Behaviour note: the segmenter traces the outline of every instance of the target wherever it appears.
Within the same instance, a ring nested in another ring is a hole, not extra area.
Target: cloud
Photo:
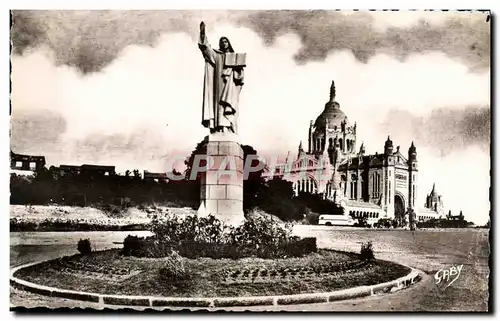
[[[452,58],[459,58],[472,68],[483,70],[490,67],[490,25],[486,20],[486,13],[471,14],[466,12],[449,17],[442,24],[430,23],[427,16],[421,16],[417,24],[401,27],[390,27],[385,30],[377,29],[374,17],[378,13],[359,12],[346,15],[341,12],[316,10],[308,11],[283,11],[261,11],[242,17],[238,20],[243,26],[249,26],[258,32],[265,40],[265,44],[272,45],[278,36],[288,33],[294,33],[298,35],[302,43],[301,49],[294,57],[299,64],[311,61],[323,61],[332,52],[340,50],[348,50],[360,61],[365,63],[378,53],[388,53],[404,61],[410,54],[438,51],[443,52]],[[392,12],[391,16],[397,16],[400,12]]]
[[[419,116],[413,115],[409,110],[393,110],[388,113],[385,120],[381,125],[381,130],[386,131],[391,133],[393,137],[399,137],[412,136],[417,145],[430,146],[442,156],[447,156],[452,152],[458,150],[463,150],[470,146],[477,146],[482,149],[485,153],[489,153],[490,147],[490,142],[491,112],[489,106],[486,107],[468,106],[461,109],[443,108],[436,108],[429,114],[425,116]]]
[[[438,51],[463,61],[473,70],[483,70],[490,67],[490,25],[486,20],[486,13],[468,13],[440,14],[441,19],[436,19],[436,14],[414,14],[394,12],[391,16],[401,15],[413,23],[380,28],[381,17],[388,21],[395,20],[382,13],[357,12],[346,14],[341,12],[317,10],[305,11],[292,11],[286,10],[270,11],[129,11],[13,11],[12,16],[12,40],[15,53],[22,53],[31,48],[44,45],[55,51],[56,63],[77,67],[82,73],[97,72],[112,62],[125,47],[136,44],[140,45],[155,46],[159,37],[165,33],[183,32],[193,37],[197,35],[199,21],[204,20],[210,25],[217,23],[235,24],[250,28],[258,33],[269,46],[280,36],[289,33],[298,35],[302,45],[294,58],[297,63],[305,63],[311,61],[323,61],[333,51],[349,50],[359,61],[365,63],[379,52],[390,54],[404,61],[410,54]],[[411,19],[412,15],[418,17],[417,21]]]
[[[27,50],[43,45],[54,51],[57,64],[63,64],[76,67],[84,74],[99,71],[113,61],[124,48],[130,45],[139,45],[154,46],[157,40],[163,33],[183,31],[189,33],[197,25],[191,24],[191,16],[196,15],[196,11],[132,11],[13,11],[12,16],[12,41],[15,53],[23,53]]]
[[[35,155],[45,155],[46,152],[61,153],[62,144],[61,143],[61,135],[66,131],[66,122],[62,115],[50,110],[32,110],[24,111],[22,110],[13,114],[11,118],[11,135],[14,139],[11,142],[11,147],[15,153],[18,149]]]

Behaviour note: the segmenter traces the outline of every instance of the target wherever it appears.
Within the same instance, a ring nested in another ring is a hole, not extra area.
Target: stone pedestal
[[[207,136],[205,139],[207,143],[207,165],[206,170],[201,177],[200,200],[200,206],[198,210],[198,215],[207,216],[211,214],[228,224],[235,226],[244,222],[243,203],[243,151],[237,139],[237,135],[226,133],[217,133]]]

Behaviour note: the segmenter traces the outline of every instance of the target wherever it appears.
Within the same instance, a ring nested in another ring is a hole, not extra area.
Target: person
[[[205,61],[202,115],[202,126],[209,128],[211,133],[220,132],[228,132],[237,133],[237,119],[238,113],[239,97],[244,81],[244,54],[235,54],[232,45],[227,37],[221,37],[219,41],[219,49],[215,49],[211,48],[206,35],[204,22],[200,22],[200,35],[198,46],[201,51]],[[243,58],[243,63],[237,59]]]

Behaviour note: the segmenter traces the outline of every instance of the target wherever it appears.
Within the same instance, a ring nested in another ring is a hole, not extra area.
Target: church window
[[[388,202],[390,205],[391,195],[391,183],[389,180],[388,185],[389,183],[388,196]]]
[[[340,146],[340,150],[343,150],[341,151],[345,150],[343,148],[343,141],[341,138],[339,141]]]

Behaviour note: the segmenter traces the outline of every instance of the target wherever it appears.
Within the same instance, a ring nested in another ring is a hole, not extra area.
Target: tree
[[[133,175],[135,179],[141,179],[142,177],[142,175],[140,173],[138,169],[134,169],[133,171]]]
[[[257,152],[252,146],[248,145],[241,145],[243,151],[244,163],[244,168],[259,168],[262,167],[262,168],[257,171],[249,171],[248,175],[243,183],[243,203],[244,211],[246,212],[257,206],[257,200],[259,196],[265,188],[265,180],[262,178],[263,168],[261,164],[262,160],[258,159],[254,157],[251,158],[248,156],[253,155],[258,156]],[[249,161],[252,164],[248,164]]]
[[[256,206],[266,212],[274,215],[285,221],[301,220],[306,212],[306,208],[301,202],[294,198],[293,186],[291,182],[276,177],[275,179],[269,180],[256,200]]]
[[[191,172],[193,167],[194,161],[196,155],[206,155],[207,151],[207,144],[205,140],[200,141],[191,153],[188,159],[185,160],[186,169],[185,172],[185,178],[189,180],[191,176]],[[198,172],[197,175],[196,180],[199,181],[201,177],[201,173]],[[206,165],[206,163],[202,160],[199,165],[202,166]]]
[[[35,172],[34,173],[34,180],[39,181],[52,181],[53,179],[52,173],[45,167],[40,167],[42,168],[37,168]]]
[[[319,194],[313,194],[305,192],[299,192],[297,199],[298,200],[313,212],[321,214],[326,214],[343,215],[343,208],[337,205],[333,202],[327,199],[325,199]]]

